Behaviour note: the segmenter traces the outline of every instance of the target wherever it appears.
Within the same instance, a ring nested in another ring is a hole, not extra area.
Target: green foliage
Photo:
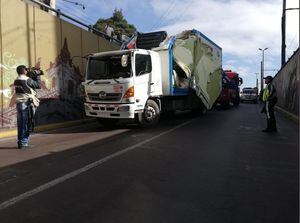
[[[103,32],[105,32],[105,30],[106,24],[114,29],[114,35],[116,35],[119,37],[123,34],[129,36],[129,37],[136,32],[136,29],[134,25],[132,24],[128,24],[127,20],[124,17],[121,9],[115,9],[113,14],[112,17],[111,17],[107,19],[98,19],[98,20],[94,26],[94,28],[95,28]]]

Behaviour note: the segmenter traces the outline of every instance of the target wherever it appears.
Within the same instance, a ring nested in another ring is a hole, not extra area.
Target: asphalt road
[[[265,126],[265,117],[260,113],[259,105],[241,104],[240,107],[222,111],[215,110],[202,117],[195,117],[188,113],[182,113],[169,120],[163,120],[155,129],[141,129],[133,125],[121,124],[117,130],[104,129],[93,123],[78,127],[36,135],[31,140],[36,146],[27,151],[18,151],[9,146],[14,140],[0,141],[0,156],[6,156],[12,160],[16,155],[24,158],[0,167],[0,223],[24,222],[55,223],[61,222],[146,223],[178,223],[254,223],[299,223],[299,126],[277,113],[279,133],[266,133],[260,132]]]

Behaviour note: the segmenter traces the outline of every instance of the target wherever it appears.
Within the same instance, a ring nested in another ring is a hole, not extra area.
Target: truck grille
[[[104,97],[103,95],[100,99],[99,93],[88,93],[88,96],[89,100],[94,101],[120,101],[122,96],[122,93],[106,93]]]

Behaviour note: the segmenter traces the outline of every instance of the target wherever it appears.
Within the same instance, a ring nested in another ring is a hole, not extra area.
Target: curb
[[[278,106],[275,106],[275,109],[280,112],[282,113],[288,118],[293,121],[297,123],[299,123],[299,117],[296,115]]]
[[[91,119],[86,119],[71,121],[63,122],[59,123],[55,123],[51,124],[43,125],[35,127],[34,132],[35,133],[43,132],[53,130],[69,127],[78,125],[83,124],[89,123],[95,120],[94,118],[89,118]],[[11,129],[13,130],[9,130],[1,132],[0,133],[0,139],[4,138],[13,137],[17,135],[17,129]]]

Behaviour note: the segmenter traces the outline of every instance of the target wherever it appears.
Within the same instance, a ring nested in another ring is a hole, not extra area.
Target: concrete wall
[[[299,117],[299,96],[300,86],[299,88],[300,82],[300,54],[299,47],[298,49],[285,65],[276,75],[273,81],[277,91],[278,97],[278,101],[277,105],[282,108],[289,112],[293,113]]]
[[[85,60],[80,58],[74,58],[74,65],[69,65],[69,59],[74,56],[83,56],[90,53],[118,49],[119,47],[106,40],[67,22],[63,21],[52,15],[20,0],[0,0],[0,106],[1,110],[0,123],[1,129],[16,127],[16,114],[13,82],[17,76],[16,67],[21,64],[28,66],[34,66],[39,67],[46,73],[42,77],[42,89],[37,91],[40,99],[41,97],[41,104],[37,112],[37,124],[46,124],[69,120],[75,120],[83,117],[82,92],[80,88],[80,84],[83,79],[85,67]]]

